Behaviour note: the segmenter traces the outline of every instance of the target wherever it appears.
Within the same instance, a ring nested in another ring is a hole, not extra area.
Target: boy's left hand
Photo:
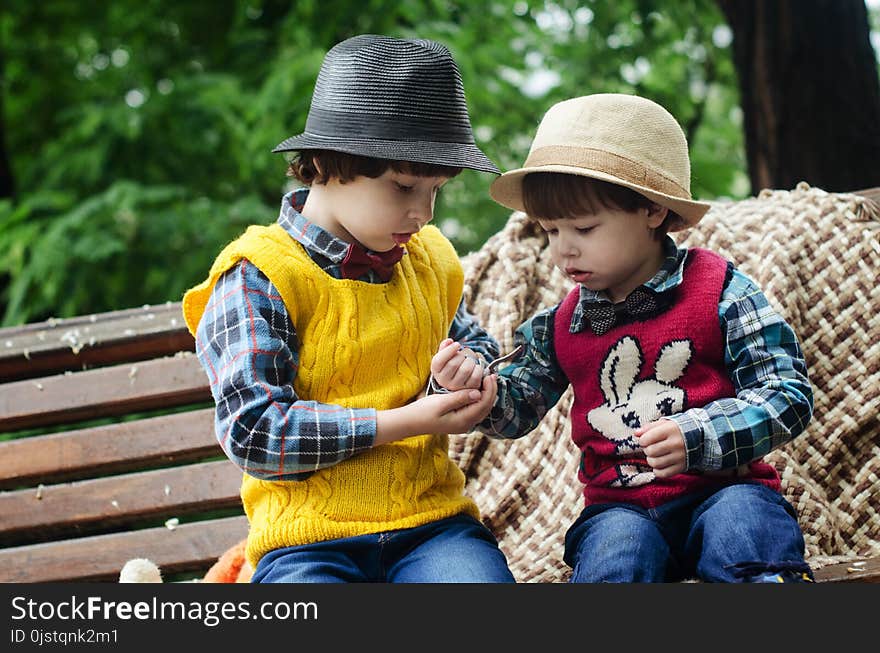
[[[683,435],[676,422],[664,419],[647,424],[635,430],[633,434],[642,448],[648,464],[653,468],[655,476],[659,478],[667,478],[686,471],[686,447]]]

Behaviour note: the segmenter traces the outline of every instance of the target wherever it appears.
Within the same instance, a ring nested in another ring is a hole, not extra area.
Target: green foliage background
[[[3,121],[15,184],[15,197],[0,201],[0,313],[4,325],[181,299],[184,290],[202,279],[219,248],[250,223],[272,223],[287,185],[284,157],[269,152],[279,141],[302,130],[314,81],[325,51],[335,43],[359,32],[439,39],[450,48],[460,65],[478,142],[502,170],[520,165],[536,126],[547,107],[561,99],[596,92],[640,93],[665,105],[684,126],[692,147],[694,195],[703,199],[749,195],[729,31],[713,0],[524,1],[504,0],[305,0],[127,1],[5,0],[0,19]],[[509,213],[488,198],[489,175],[466,171],[444,189],[435,218],[463,256],[503,226]]]

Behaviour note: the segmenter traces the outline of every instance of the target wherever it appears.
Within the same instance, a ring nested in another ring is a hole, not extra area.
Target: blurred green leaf
[[[179,299],[187,288],[202,280],[218,250],[251,222],[268,224],[276,218],[281,195],[289,186],[284,158],[269,151],[283,139],[303,130],[316,75],[326,50],[341,39],[363,32],[438,39],[448,46],[460,65],[477,142],[503,170],[521,165],[539,120],[553,102],[580,95],[608,91],[643,94],[666,105],[691,137],[694,195],[704,199],[742,196],[745,167],[734,72],[723,18],[713,1],[633,0],[606,1],[448,0],[220,0],[206,4],[163,0],[72,3],[62,0],[6,0],[0,14],[0,55],[4,133],[17,195],[0,203],[0,312],[5,325]],[[467,170],[445,187],[438,202],[435,221],[450,235],[460,255],[474,250],[504,225],[510,213],[487,195],[493,176]]]

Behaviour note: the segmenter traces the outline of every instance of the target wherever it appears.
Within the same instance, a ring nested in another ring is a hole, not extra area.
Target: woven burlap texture
[[[829,193],[802,183],[790,191],[762,191],[757,197],[736,202],[716,202],[697,227],[674,235],[681,245],[707,247],[728,258],[762,287],[770,302],[793,326],[803,347],[815,393],[814,418],[804,433],[766,458],[781,472],[783,492],[798,512],[810,563],[816,568],[829,563],[880,554],[880,477],[880,288],[880,206],[855,194]],[[568,580],[569,570],[562,560],[564,532],[582,509],[581,487],[576,477],[578,452],[570,440],[567,416],[572,396],[570,389],[535,431],[516,441],[492,440],[476,433],[451,436],[450,453],[466,473],[467,490],[481,508],[485,522],[497,536],[518,582],[552,582]],[[572,284],[552,265],[544,234],[521,213],[513,213],[502,230],[490,238],[480,250],[465,257],[467,306],[507,352],[512,346],[514,328],[540,308],[557,304]]]

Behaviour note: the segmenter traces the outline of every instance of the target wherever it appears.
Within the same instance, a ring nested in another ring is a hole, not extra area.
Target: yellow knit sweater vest
[[[268,277],[281,294],[297,332],[301,360],[293,386],[299,398],[354,408],[388,409],[404,405],[420,391],[428,379],[430,360],[439,342],[446,336],[461,297],[463,274],[455,249],[435,227],[426,227],[406,245],[407,252],[385,285],[332,278],[314,263],[300,245],[277,224],[267,227],[253,226],[222,250],[205,281],[186,292],[182,306],[188,327],[194,334],[217,278],[239,260],[246,257]],[[253,566],[271,549],[369,533],[412,527],[464,512],[479,518],[477,506],[463,494],[464,475],[448,457],[448,436],[420,435],[371,449],[331,467],[319,470],[303,481],[264,481],[244,474],[240,493],[250,525],[246,556]]]

